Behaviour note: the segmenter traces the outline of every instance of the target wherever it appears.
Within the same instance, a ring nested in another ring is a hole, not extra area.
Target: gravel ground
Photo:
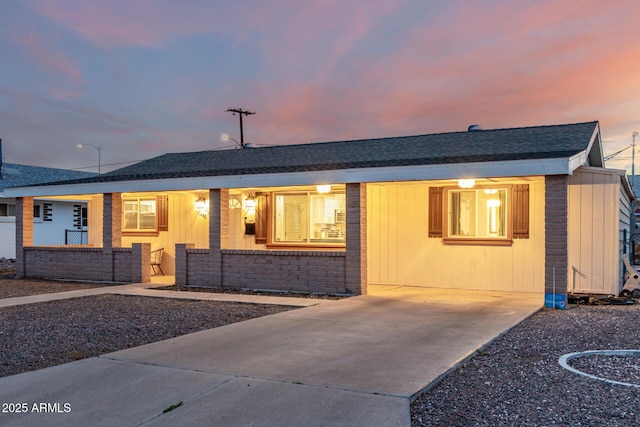
[[[43,368],[162,340],[203,330],[293,309],[285,306],[208,301],[180,300],[176,299],[113,295],[101,295],[12,307],[0,308],[0,377]]]
[[[430,390],[419,396],[411,406],[412,426],[640,426],[640,388],[612,384],[584,377],[563,369],[557,361],[564,354],[592,350],[640,349],[640,304],[628,306],[579,306],[566,310],[543,310],[521,323],[466,362]],[[640,358],[633,356],[591,356],[572,360],[569,365],[584,372],[605,376],[612,380],[624,380],[640,386],[639,368]]]
[[[14,279],[14,272],[10,273],[0,274],[0,299],[43,294],[70,291],[74,290],[91,288],[109,286],[104,284],[94,284],[75,282],[67,282],[25,279]]]

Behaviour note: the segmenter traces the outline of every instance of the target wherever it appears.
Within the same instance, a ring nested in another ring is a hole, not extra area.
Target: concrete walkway
[[[408,426],[410,422],[409,406],[411,397],[487,343],[540,308],[543,302],[541,295],[400,287],[370,286],[369,295],[335,301],[313,300],[310,307],[251,320],[59,366],[0,379],[0,401],[7,403],[27,403],[26,414],[0,413],[0,425],[43,425],[132,426],[137,425],[304,426]],[[44,403],[60,411],[45,413],[34,411],[34,404]],[[131,286],[127,292],[156,293],[139,286]],[[162,413],[173,405],[179,405],[176,409]]]

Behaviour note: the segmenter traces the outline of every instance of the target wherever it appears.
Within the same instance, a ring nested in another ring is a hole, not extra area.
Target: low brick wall
[[[34,278],[121,283],[146,282],[150,281],[150,243],[134,244],[132,248],[114,248],[110,251],[85,245],[35,246],[23,247],[23,253],[25,277]],[[105,271],[105,262],[108,267]]]
[[[25,265],[25,277],[34,278],[98,281],[102,281],[102,265],[103,255],[102,248],[65,246],[60,247],[42,246],[36,247],[27,247],[23,248]]]
[[[266,289],[280,291],[298,291],[318,293],[346,293],[345,252],[329,251],[280,251],[258,250],[222,250],[223,282],[223,287]]]
[[[317,293],[347,293],[346,282],[346,257],[344,251],[298,251],[276,250],[222,250],[222,287],[234,289],[244,288]],[[209,249],[186,249],[187,263],[186,284],[193,286],[212,286],[211,274],[212,268]]]
[[[209,266],[210,262],[209,255],[209,249],[187,249],[187,279],[186,283],[193,286],[199,286],[210,287],[211,285],[210,281]]]
[[[120,282],[129,283],[133,282],[132,275],[133,268],[132,261],[132,248],[113,248],[113,259],[114,267],[113,274],[115,282]]]

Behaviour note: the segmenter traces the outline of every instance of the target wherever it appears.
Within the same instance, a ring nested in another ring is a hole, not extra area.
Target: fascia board
[[[557,159],[525,160],[410,166],[385,167],[271,174],[242,175],[234,176],[179,178],[98,183],[48,186],[18,187],[5,190],[5,195],[11,197],[37,197],[86,194],[147,192],[188,190],[206,188],[236,188],[326,184],[331,183],[384,182],[455,179],[462,178],[515,177],[549,175],[570,175],[577,166],[573,167],[571,163],[572,159],[559,158]],[[575,162],[581,162],[576,157]]]

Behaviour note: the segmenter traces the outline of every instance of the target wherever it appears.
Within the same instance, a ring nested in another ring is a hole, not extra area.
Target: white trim
[[[237,188],[279,186],[353,183],[364,182],[381,182],[435,180],[467,178],[482,178],[515,177],[545,175],[570,175],[578,167],[583,165],[587,157],[586,152],[582,152],[570,158],[521,160],[427,165],[347,169],[322,171],[263,174],[140,180],[76,184],[5,188],[5,195],[11,197],[26,197],[93,194],[121,192],[126,193],[182,190],[201,188]]]

